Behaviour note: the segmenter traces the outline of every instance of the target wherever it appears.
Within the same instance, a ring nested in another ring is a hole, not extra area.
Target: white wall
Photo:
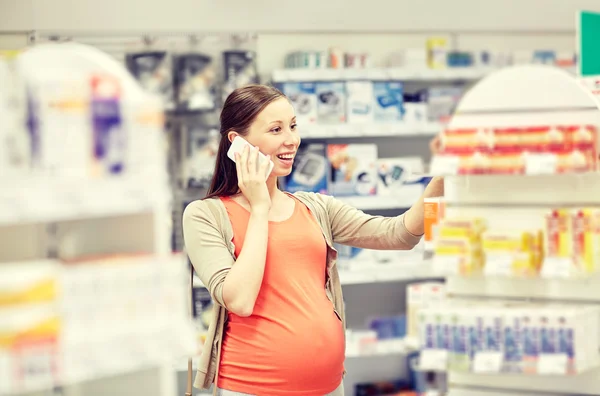
[[[332,33],[316,34],[312,33],[272,34],[266,33],[259,35],[258,44],[258,67],[262,75],[267,75],[273,68],[282,68],[285,54],[294,50],[312,49],[317,50],[325,50],[330,47],[337,47],[347,51],[364,51],[370,54],[375,65],[384,65],[391,51],[407,48],[424,48],[428,37],[440,34],[378,33]],[[518,35],[498,33],[490,34],[465,33],[457,34],[454,42],[459,49],[468,50],[500,50],[504,51],[517,50],[547,49],[575,52],[575,33],[571,32],[553,33],[523,33]]]
[[[600,1],[596,0],[370,0],[229,0],[225,1],[205,0],[126,0],[0,0],[0,30],[17,31],[39,29],[48,29],[109,31],[170,30],[238,31],[279,32],[302,31],[324,32],[347,31],[357,32],[424,31],[572,31],[574,27],[574,12],[578,9],[600,10]]]
[[[428,36],[452,33],[458,48],[504,50],[534,49],[575,50],[575,13],[577,9],[600,10],[600,0],[340,0],[230,0],[226,1],[204,0],[174,0],[160,1],[126,0],[0,0],[0,49],[14,49],[26,44],[26,31],[36,30],[64,33],[90,33],[101,36],[143,33],[221,31],[258,31],[259,70],[262,76],[268,76],[273,68],[282,67],[285,53],[299,49],[326,49],[333,46],[350,51],[365,51],[370,53],[375,64],[382,64],[393,50],[411,47],[423,47]],[[21,31],[21,34],[2,34]]]
[[[27,34],[23,33],[4,33],[0,32],[0,50],[14,50],[24,48],[27,44]]]

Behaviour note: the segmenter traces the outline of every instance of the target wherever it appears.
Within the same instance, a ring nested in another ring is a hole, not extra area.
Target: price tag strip
[[[528,153],[524,155],[525,165],[525,174],[532,175],[552,174],[556,174],[558,163],[557,155],[548,153],[538,154],[534,154]]]
[[[537,373],[543,375],[567,375],[568,358],[566,353],[556,353],[554,354],[540,354],[538,358]]]
[[[548,279],[554,279],[558,278],[560,279],[569,278],[571,275],[571,270],[573,266],[572,258],[560,257],[545,257],[541,272],[541,277]]]
[[[490,254],[486,256],[486,261],[484,269],[484,274],[487,276],[505,276],[507,277],[512,275],[513,265],[514,259],[512,255],[508,254]]]
[[[419,366],[420,370],[443,371],[447,371],[448,357],[448,350],[442,349],[425,349],[421,351],[419,361]]]
[[[431,174],[436,175],[456,175],[459,173],[460,163],[460,157],[453,155],[437,155],[432,158],[431,165]]]
[[[503,364],[503,356],[502,352],[490,351],[483,351],[475,353],[473,364],[473,372],[478,373],[486,374],[497,373],[501,372]]]
[[[455,255],[440,255],[436,254],[433,258],[432,267],[434,273],[442,275],[457,275],[461,272],[459,270],[460,264],[460,257]]]

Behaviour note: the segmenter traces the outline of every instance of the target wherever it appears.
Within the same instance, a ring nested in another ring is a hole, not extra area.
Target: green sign
[[[596,76],[600,75],[600,13],[585,11],[578,12],[578,28],[579,70],[580,76]]]

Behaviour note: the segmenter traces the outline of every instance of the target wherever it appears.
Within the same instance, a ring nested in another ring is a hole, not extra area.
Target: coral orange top
[[[325,395],[335,390],[342,382],[345,349],[343,326],[325,292],[326,270],[326,243],[319,226],[306,206],[295,198],[295,207],[292,217],[281,222],[270,222],[264,278],[252,315],[242,318],[230,312],[221,353],[218,383],[219,388],[243,393],[259,395]],[[223,198],[234,232],[235,255],[239,256],[244,240],[250,213],[231,198]]]

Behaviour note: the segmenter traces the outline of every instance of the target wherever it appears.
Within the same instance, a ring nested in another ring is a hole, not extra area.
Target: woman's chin
[[[286,168],[282,169],[275,167],[271,173],[271,176],[280,177],[284,177],[289,176],[292,170],[291,168]]]

